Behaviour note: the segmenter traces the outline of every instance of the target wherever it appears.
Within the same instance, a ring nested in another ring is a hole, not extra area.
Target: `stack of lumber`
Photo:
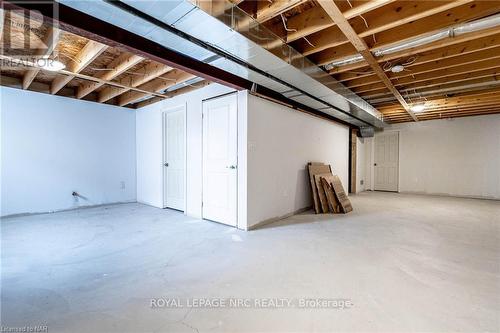
[[[341,182],[338,176],[333,174],[331,170],[331,166],[316,162],[308,162],[308,168],[312,192],[315,213],[347,213],[352,211],[352,206],[345,192]]]

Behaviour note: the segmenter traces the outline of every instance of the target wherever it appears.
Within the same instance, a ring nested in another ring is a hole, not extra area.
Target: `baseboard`
[[[133,203],[137,203],[138,202],[134,200],[132,201],[124,201],[120,202],[108,203],[93,205],[84,205],[77,207],[49,211],[39,212],[21,213],[11,214],[3,216],[0,216],[1,219],[8,218],[19,217],[35,215],[50,214],[55,213],[72,211],[86,209],[97,208],[106,206],[117,205]]]
[[[246,230],[249,231],[257,229],[265,225],[279,221],[287,218],[307,211],[312,209],[312,206],[308,206],[286,214],[261,221],[247,228]]]
[[[467,195],[456,195],[444,193],[433,193],[414,191],[401,191],[396,193],[405,194],[419,195],[430,196],[442,197],[459,198],[470,199],[487,200],[500,201],[500,198],[490,197],[477,196]]]

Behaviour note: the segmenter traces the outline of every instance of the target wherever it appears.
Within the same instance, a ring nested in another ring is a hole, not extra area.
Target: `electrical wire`
[[[310,42],[306,37],[303,37],[303,38],[310,46],[315,47],[315,45]]]
[[[418,56],[419,55],[411,57],[410,58],[405,61],[407,62],[402,63],[403,66],[407,66],[412,64],[417,60]]]
[[[391,69],[392,67],[392,63],[389,61],[387,61],[383,66],[383,68],[382,66],[383,71],[387,71]]]
[[[367,29],[369,28],[369,26],[366,19],[360,14],[357,16],[360,16],[362,20],[363,20],[365,24]],[[377,43],[375,35],[376,34],[372,34],[373,39],[375,44]],[[347,0],[347,1],[351,8],[353,8],[353,6],[350,1],[351,0]]]
[[[284,27],[287,32],[297,32],[297,29],[289,28],[288,28],[286,24],[286,20],[283,14],[280,14],[280,16],[281,16]]]

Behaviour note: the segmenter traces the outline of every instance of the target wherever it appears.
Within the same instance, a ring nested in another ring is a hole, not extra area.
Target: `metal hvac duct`
[[[64,4],[147,38],[164,46],[249,80],[279,93],[292,100],[358,127],[365,126],[374,126],[380,128],[386,126],[381,119],[381,114],[369,104],[330,76],[251,18],[239,8],[233,6],[219,16],[220,20],[205,12],[186,0],[172,0],[168,1],[156,0],[149,1],[129,0],[122,1],[78,0],[58,0]],[[272,43],[275,47],[267,51],[263,46]]]

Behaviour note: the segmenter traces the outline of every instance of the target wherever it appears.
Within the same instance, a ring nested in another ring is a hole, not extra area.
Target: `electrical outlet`
[[[364,184],[364,180],[360,180],[360,185],[363,185]]]
[[[120,183],[120,187],[121,189],[125,189],[126,187],[125,181],[121,181]]]

